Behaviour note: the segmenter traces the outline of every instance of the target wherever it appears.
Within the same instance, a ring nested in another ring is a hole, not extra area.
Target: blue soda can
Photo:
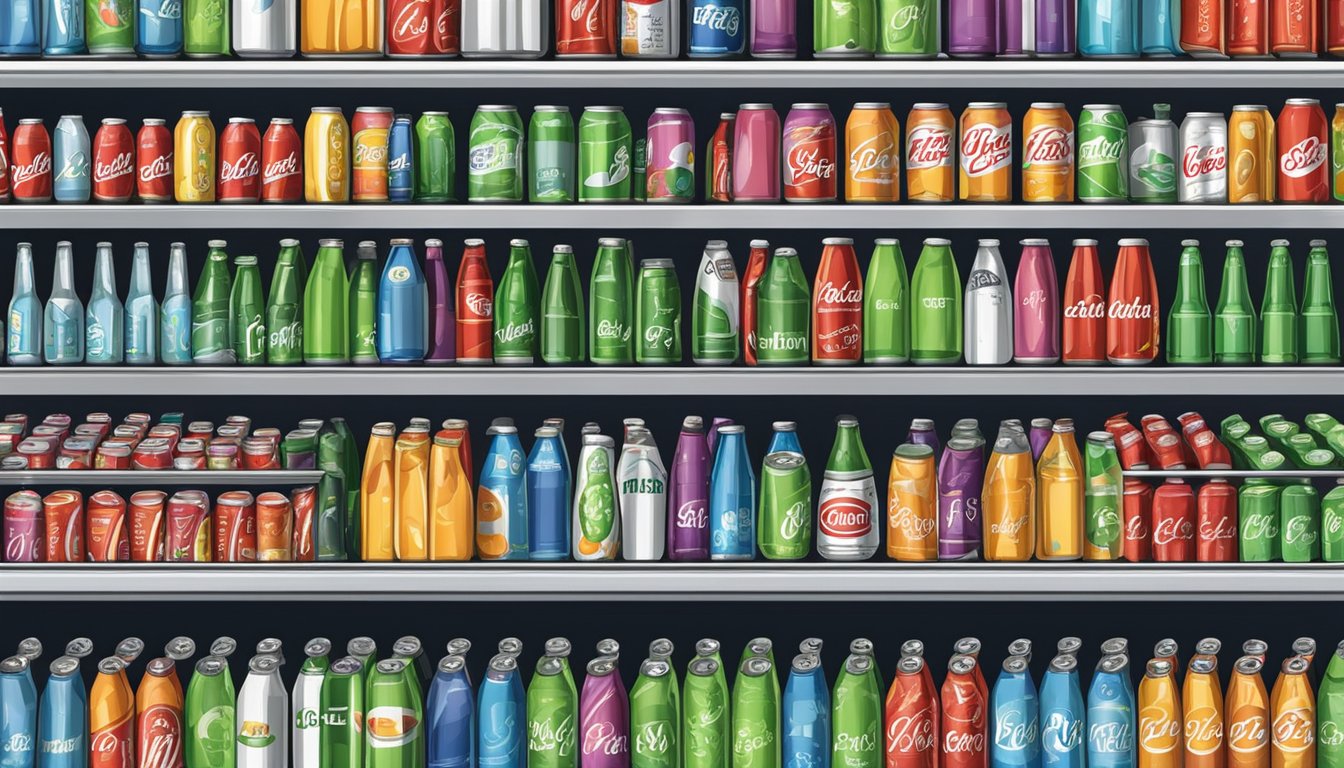
[[[486,432],[491,440],[481,475],[477,498],[477,547],[482,560],[526,560],[528,556],[528,527],[524,453],[515,425],[492,425]],[[483,514],[492,507],[498,510],[498,514]]]
[[[1142,53],[1147,56],[1173,56],[1182,54],[1176,29],[1179,17],[1179,0],[1140,0],[1140,37]]]
[[[1027,659],[1020,656],[1011,656],[1005,660],[991,693],[989,709],[992,720],[990,729],[989,768],[1041,768],[1041,757],[1038,696]]]
[[[414,187],[414,168],[412,123],[409,115],[399,114],[395,118],[388,135],[388,189],[390,202],[412,202]]]
[[[1093,2],[1079,3],[1077,10],[1077,47],[1080,54],[1085,57],[1131,58],[1139,55],[1139,0],[1113,0],[1107,3]]]
[[[526,727],[525,695],[516,657],[501,653],[492,658],[479,691],[477,716],[478,728],[478,763],[480,768],[525,768],[524,732]]]
[[[1085,711],[1078,674],[1076,657],[1071,655],[1058,655],[1051,662],[1040,687],[1040,723],[1042,763],[1046,768],[1084,768],[1086,752],[1084,740]]]
[[[124,351],[126,363],[150,365],[158,362],[158,336],[160,323],[158,306],[152,286],[148,243],[135,243],[130,286],[125,303],[124,331],[125,335]]]
[[[1087,763],[1094,768],[1132,768],[1136,767],[1134,695],[1129,675],[1128,656],[1114,654],[1103,657],[1095,672],[1088,690],[1087,715],[1088,728],[1087,739]]]
[[[826,678],[817,654],[803,653],[794,657],[783,694],[782,752],[784,768],[829,768],[831,761],[831,702]]]
[[[9,365],[36,365],[42,362],[43,314],[41,303],[36,294],[31,243],[19,243],[17,247],[12,297],[8,307],[7,352]]]
[[[153,58],[175,57],[182,53],[184,40],[183,11],[183,0],[137,0],[137,20],[135,24],[135,52],[142,56]]]
[[[170,245],[170,258],[165,292],[160,313],[160,353],[163,364],[182,365],[191,364],[193,360],[191,342],[192,314],[192,296],[188,282],[185,260],[185,243],[175,242]]]
[[[43,55],[48,56],[76,55],[85,52],[85,22],[84,15],[85,5],[83,0],[43,0],[43,20],[44,24],[43,47]]]
[[[465,657],[456,655],[449,655],[442,658],[427,694],[426,721],[428,727],[427,762],[428,768],[473,768],[475,764],[475,699],[465,666]]]
[[[49,676],[41,698],[38,714],[38,768],[86,768],[88,759],[88,715],[87,696],[80,670],[79,660],[70,656],[60,656],[51,663]]]
[[[740,55],[744,52],[745,30],[743,0],[693,0],[689,5],[690,24],[689,29],[689,56],[696,58],[717,58]]]
[[[58,203],[88,203],[91,193],[91,183],[90,170],[91,158],[90,139],[81,116],[77,115],[63,115],[59,120],[53,136],[53,196]]]
[[[0,768],[35,768],[36,754],[38,699],[37,690],[31,674],[30,662],[27,658],[15,655],[0,661]]]
[[[536,440],[529,455],[526,473],[529,533],[528,538],[529,557],[533,560],[563,560],[569,557],[570,496],[572,492],[559,429],[549,426],[543,426],[535,431]]]
[[[41,53],[41,38],[42,0],[2,0],[0,4],[0,56],[35,56]]]
[[[745,439],[745,428],[740,425],[724,425],[718,430],[719,438],[711,473],[709,507],[710,547],[710,560],[753,560],[756,552],[754,514],[756,508],[755,479],[748,457]]]
[[[793,452],[801,454],[802,450],[797,433],[797,423],[792,421],[777,421],[772,424],[773,433],[766,455],[782,451]]]
[[[392,239],[390,252],[382,274],[378,291],[378,316],[376,324],[377,350],[380,361],[386,363],[406,363],[423,361],[428,348],[429,328],[429,304],[428,287],[415,255],[412,239]]]

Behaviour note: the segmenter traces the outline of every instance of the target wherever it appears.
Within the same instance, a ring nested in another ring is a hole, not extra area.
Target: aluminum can
[[[1004,102],[971,102],[961,116],[959,177],[958,181],[960,200],[968,202],[1011,202],[1012,196],[1012,122]]]
[[[678,364],[682,361],[681,338],[681,296],[672,259],[646,259],[641,262],[637,288],[635,316],[638,334],[635,345],[635,361],[640,364]]]
[[[812,362],[818,365],[851,365],[860,362],[863,346],[862,337],[863,285],[852,238],[825,238],[823,242],[823,251],[813,290],[812,319],[813,331]]]
[[[261,142],[261,175],[260,198],[262,203],[291,204],[301,202],[304,194],[301,142],[290,118],[273,118]]]
[[[649,202],[687,203],[694,201],[695,191],[694,169],[695,165],[694,143],[695,139],[694,124],[687,109],[659,107],[649,119],[647,130],[647,182],[646,197]]]
[[[893,454],[888,484],[887,516],[888,520],[887,557],[900,561],[934,561],[937,556],[938,503],[935,455],[934,447],[906,442],[899,446]]]
[[[271,768],[284,765],[290,755],[289,738],[289,696],[280,677],[281,655],[259,654],[251,659],[248,665],[249,672],[239,689],[236,710],[236,719],[239,729],[237,737],[237,765],[249,768]]]
[[[232,31],[234,52],[241,58],[288,58],[294,56],[297,40],[297,0],[271,0],[267,2],[249,2],[245,0],[235,0],[232,4]]]
[[[53,196],[57,203],[87,203],[91,194],[91,146],[89,136],[80,115],[62,115],[52,136],[53,156]]]
[[[219,163],[219,174],[216,199],[222,203],[256,203],[259,199],[261,188],[261,137],[252,118],[232,117],[220,138]]]
[[[229,0],[184,0],[183,10],[184,22],[184,51],[187,56],[193,58],[211,58],[229,56],[231,52],[231,36],[230,31],[231,13]]]
[[[1165,104],[1154,105],[1155,117],[1136,120],[1129,128],[1128,144],[1130,151],[1128,166],[1130,199],[1135,202],[1154,203],[1168,203],[1177,201],[1177,159],[1179,155],[1177,127],[1169,118],[1170,106]]]
[[[350,201],[351,179],[351,130],[340,108],[336,107],[313,107],[305,127],[303,146],[304,150],[303,164],[305,199],[307,203],[345,203]]]
[[[973,57],[992,56],[999,53],[999,5],[989,0],[955,0],[948,5],[948,54],[957,57]]]
[[[1314,58],[1320,56],[1322,41],[1322,6],[1318,3],[1302,3],[1291,0],[1269,0],[1269,36],[1271,53],[1281,58]]]
[[[461,7],[462,28],[461,55],[468,58],[516,58],[529,59],[543,57],[548,50],[550,23],[550,3],[507,0],[501,5],[474,0],[467,0]]]
[[[174,140],[163,119],[147,118],[143,122],[135,143],[135,194],[140,201],[150,203],[171,202],[174,198]]]
[[[1079,53],[1085,57],[1124,58],[1138,57],[1141,45],[1140,13],[1142,0],[1121,0],[1108,6],[1084,3],[1078,7],[1078,21],[1077,42]]]
[[[1037,0],[1033,8],[1030,2],[1023,2],[1025,27],[1023,34],[1025,43],[1030,43],[1034,32],[1035,55],[1039,57],[1071,57],[1076,55],[1075,8],[1073,3],[1057,0]]]
[[[36,26],[38,18],[42,19],[42,55],[49,57],[85,53],[85,9],[83,0],[50,0],[41,4],[41,13],[31,21],[31,25]],[[13,25],[20,30],[28,25],[22,24]],[[13,18],[17,20],[17,13]]]
[[[45,531],[45,546],[42,558],[45,562],[84,562],[84,497],[79,491],[55,491],[44,497],[42,502]]]
[[[135,23],[135,51],[138,55],[149,58],[174,58],[182,53],[184,40],[183,0],[137,0],[138,10]]]
[[[1275,127],[1273,119],[1265,105],[1236,105],[1233,109],[1228,131],[1230,167],[1228,197],[1230,203],[1251,203],[1274,202],[1275,196],[1277,147],[1275,141]]]
[[[128,508],[129,552],[131,561],[144,562],[156,562],[163,561],[167,534],[166,509],[167,495],[159,491],[139,491],[130,496]]]
[[[772,104],[751,103],[740,106],[733,125],[733,137],[731,145],[731,199],[735,202],[778,202],[781,198],[781,171],[780,167],[781,145],[781,131],[779,117]]]
[[[1226,50],[1226,0],[1180,0],[1179,13],[1180,24],[1179,47],[1184,53],[1197,58],[1225,58]]]
[[[978,664],[973,656],[958,654],[951,659],[941,692],[942,708],[941,729],[945,751],[939,764],[947,768],[970,768],[986,765],[987,720],[986,713],[987,703],[982,687],[977,681]]]
[[[1227,31],[1227,53],[1234,57],[1267,57],[1270,53],[1270,9],[1271,3],[1266,0],[1230,0],[1230,16],[1231,22]]]
[[[134,50],[133,20],[136,15],[136,4],[131,0],[89,0],[86,4],[84,13],[86,42],[90,54],[123,57],[133,54]]]
[[[51,139],[40,118],[26,118],[21,120],[15,132],[10,167],[11,194],[16,203],[44,203],[52,200],[52,175],[53,160]]]
[[[1000,253],[998,239],[981,239],[965,286],[965,360],[970,365],[1002,365],[1011,361],[1013,356],[1014,320],[1014,305],[1007,275]]]
[[[908,199],[913,202],[951,202],[955,197],[954,175],[955,121],[947,104],[935,103],[916,103],[907,118],[905,138],[906,158],[906,182]]]
[[[1330,174],[1327,165],[1329,127],[1323,110],[1316,99],[1288,99],[1279,117],[1276,128],[1278,167],[1278,200],[1287,203],[1324,203],[1330,199]]]
[[[1107,314],[1106,291],[1099,261],[1096,240],[1079,239],[1073,241],[1073,252],[1066,280],[1064,295],[1062,358],[1065,364],[1100,364],[1106,360],[1106,318]]]
[[[358,107],[350,127],[353,138],[351,196],[352,202],[388,202],[388,135],[394,118],[393,109],[385,107]]]
[[[739,295],[740,287],[734,263],[725,241],[713,240],[706,244],[697,275],[692,310],[692,360],[699,365],[729,365],[735,362],[738,352],[740,329]]]
[[[1207,112],[1189,112],[1182,123],[1180,131],[1181,159],[1181,172],[1178,185],[1178,200],[1182,203],[1226,203],[1228,196],[1228,142],[1226,121],[1221,113]],[[1213,3],[1220,0],[1206,0]]]
[[[256,557],[256,515],[254,497],[246,491],[228,491],[217,496],[214,517],[214,562],[237,562],[254,561]],[[133,556],[135,543],[133,538],[132,542]]]
[[[1060,320],[1058,283],[1048,239],[1026,239],[1019,242],[1023,249],[1015,279],[1014,291],[1016,295],[1013,326],[1014,342],[1014,362],[1030,364],[1053,364],[1060,359]]]
[[[41,54],[43,30],[41,23],[43,16],[42,0],[15,0],[5,6],[0,17],[0,56],[36,56]]]
[[[129,201],[134,190],[135,182],[134,140],[124,119],[106,117],[94,137],[92,195],[96,202],[124,203]]]
[[[688,54],[693,58],[720,58],[739,55],[745,51],[747,32],[746,15],[743,0],[690,0],[688,7],[689,20],[688,39]]]
[[[750,55],[755,58],[796,58],[798,45],[796,0],[752,0],[750,13],[751,21],[748,44]]]
[[[528,142],[530,173],[529,201],[536,203],[572,203],[575,199],[576,172],[575,161],[576,141],[575,128],[568,106],[535,106],[529,125]]]
[[[861,102],[854,105],[845,126],[845,147],[848,158],[845,182],[845,198],[847,202],[896,202],[900,196],[900,169],[899,124],[888,102]]]
[[[585,107],[578,126],[578,196],[580,202],[602,202],[627,201],[631,199],[633,141],[631,127],[622,107],[610,106]]]
[[[667,503],[666,489],[668,476],[651,433],[646,428],[630,428],[625,439],[616,472],[621,522],[621,551],[623,559],[637,561],[662,561],[666,543]]]
[[[617,40],[618,34],[617,17],[620,4],[615,0],[559,0],[556,6],[556,56],[564,58],[614,58],[617,53]]]
[[[30,490],[23,490],[13,493],[5,499],[3,514],[4,561],[9,562],[41,562],[45,554],[46,529],[42,496]]]
[[[414,193],[414,162],[412,129],[409,115],[396,115],[388,135],[388,196],[390,202],[407,203],[412,202]]]
[[[1153,489],[1149,484],[1141,480],[1130,478],[1124,481],[1122,499],[1123,521],[1123,534],[1122,555],[1125,560],[1131,562],[1146,562],[1152,560],[1152,511]]]
[[[86,538],[89,560],[96,562],[113,562],[129,560],[129,537],[127,533],[127,501],[115,492],[104,490],[92,494],[88,499],[86,513]]]
[[[1024,202],[1039,202],[1058,203],[1073,202],[1074,196],[1074,123],[1063,103],[1037,102],[1032,104],[1023,121],[1022,193]]]
[[[1178,478],[1169,478],[1154,491],[1152,510],[1152,523],[1153,559],[1158,562],[1194,562],[1195,546],[1196,505],[1194,492],[1188,484]]]
[[[1196,546],[1196,561],[1201,562],[1232,562],[1237,560],[1237,490],[1224,480],[1213,480],[1202,485],[1197,493]]]
[[[877,0],[878,29],[876,54],[878,58],[933,58],[940,52],[942,36],[940,7],[929,0]]]
[[[184,111],[174,130],[174,142],[173,159],[175,198],[178,203],[207,203],[215,201],[216,191],[216,139],[214,127],[207,111]]]
[[[991,740],[988,745],[989,765],[995,768],[1024,768],[1039,764],[1041,751],[1038,697],[1035,684],[1030,673],[1028,659],[1011,655],[1004,661],[1000,674],[993,687],[989,707],[994,723]]]
[[[680,0],[623,0],[621,12],[622,17],[620,46],[621,56],[637,58],[676,58],[681,52],[680,34],[682,14]]]
[[[300,53],[306,57],[346,56],[361,57],[379,56],[383,51],[384,40],[383,17],[383,2],[379,0],[366,0],[348,4],[321,0],[302,3],[300,23]],[[405,26],[413,26],[417,21],[427,28],[431,18],[427,2],[423,17],[417,19],[410,14],[402,14],[394,19],[392,7],[396,2],[389,2],[387,16],[389,50],[396,31],[392,25],[398,22]]]
[[[212,559],[213,539],[210,511],[210,500],[203,491],[178,491],[168,501],[163,523],[166,528],[165,545],[165,560],[172,562],[208,562]]]
[[[460,0],[390,0],[387,5],[387,35],[386,52],[389,57],[451,57],[457,55],[459,47]]]
[[[1160,335],[1160,315],[1158,293],[1147,240],[1133,238],[1119,240],[1120,252],[1110,286],[1106,323],[1107,357],[1112,364],[1129,365],[1150,363],[1157,357]]]
[[[1127,122],[1118,105],[1086,105],[1080,115],[1078,130],[1078,199],[1084,202],[1125,202],[1129,195],[1128,188],[1129,172],[1127,166],[1129,158]]]
[[[937,478],[938,496],[938,560],[961,560],[978,558],[983,536],[980,510],[985,472],[984,439],[979,437],[953,437],[946,445],[941,457]]]
[[[834,119],[827,105],[818,103],[793,104],[783,125],[782,150],[784,161],[784,199],[788,202],[832,202],[836,199],[837,183],[837,151]]]
[[[821,58],[838,58],[871,57],[877,48],[877,3],[873,0],[843,0],[835,3],[815,3],[813,15],[814,33],[814,56]]]
[[[770,560],[798,560],[804,558],[811,552],[812,525],[811,502],[811,476],[805,458],[801,453],[786,451],[770,452],[764,459],[761,478],[761,504],[758,536],[759,546],[763,556]]]
[[[504,105],[483,105],[477,109],[470,126],[468,142],[468,202],[519,202],[523,200],[523,184],[525,169],[523,150],[525,145],[522,121],[515,106]]]

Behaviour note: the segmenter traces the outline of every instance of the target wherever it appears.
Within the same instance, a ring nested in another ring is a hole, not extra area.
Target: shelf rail
[[[319,470],[182,471],[174,470],[0,470],[0,487],[33,486],[57,486],[77,488],[129,486],[154,487],[251,487],[298,486],[318,483],[324,473]]]

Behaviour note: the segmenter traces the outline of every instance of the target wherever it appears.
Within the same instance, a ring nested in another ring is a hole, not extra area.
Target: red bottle
[[[848,238],[826,238],[814,285],[813,298],[812,327],[813,331],[812,360],[814,364],[825,365],[857,364],[862,355],[862,334],[863,284],[852,240]]]
[[[1152,514],[1153,536],[1153,559],[1158,562],[1190,562],[1194,560],[1194,542],[1196,522],[1196,504],[1195,495],[1189,484],[1178,478],[1170,478],[1157,488],[1153,495]]]
[[[136,192],[140,200],[148,203],[169,202],[173,200],[173,138],[163,119],[152,118],[144,120],[136,140]]]
[[[273,118],[262,140],[261,157],[262,176],[260,198],[263,203],[297,203],[302,201],[303,191],[302,158],[302,144],[290,118]]]
[[[125,120],[117,118],[104,118],[95,136],[93,142],[92,198],[97,202],[125,203],[129,201],[135,186],[134,140]]]
[[[1277,121],[1276,132],[1278,167],[1277,184],[1279,200],[1286,203],[1322,203],[1330,200],[1330,170],[1327,160],[1329,145],[1329,124],[1318,99],[1288,99]]]
[[[40,118],[21,119],[14,136],[12,155],[10,166],[11,194],[16,203],[43,203],[51,201],[53,180],[52,175],[53,160],[51,138]]]
[[[579,56],[587,58],[614,58],[617,53],[617,0],[559,0],[556,5],[556,55],[560,57]]]
[[[1202,486],[1197,495],[1197,525],[1196,560],[1200,562],[1235,562],[1238,558],[1237,491],[1223,478],[1215,478]]]
[[[219,173],[216,199],[222,203],[254,203],[259,200],[261,184],[261,139],[253,118],[231,117],[220,138],[219,159]]]
[[[1123,554],[1124,559],[1130,562],[1146,562],[1153,559],[1152,548],[1152,514],[1153,490],[1149,484],[1141,480],[1131,478],[1124,481],[1123,503],[1124,523]]]
[[[11,195],[10,184],[8,139],[4,121],[3,109],[0,109],[0,202],[5,202],[9,200]]]
[[[467,239],[465,243],[465,248],[456,283],[456,345],[458,362],[468,364],[490,364],[493,360],[493,303],[494,287],[486,261],[484,241],[479,239]]]
[[[1064,290],[1062,337],[1062,359],[1065,364],[1098,364],[1106,362],[1106,290],[1100,266],[1096,239],[1079,239],[1073,241],[1074,248]]]
[[[765,272],[768,256],[769,242],[765,240],[751,240],[747,265],[741,276],[741,334],[743,341],[743,358],[746,364],[753,366],[757,364],[757,300],[759,283]]]
[[[937,692],[924,660],[918,656],[905,656],[900,660],[895,677],[885,699],[886,768],[936,768],[941,747],[939,736],[940,716]]]
[[[987,737],[986,704],[977,685],[974,673],[977,663],[971,656],[957,655],[951,661],[941,690],[942,712],[941,722],[942,742],[942,768],[985,768],[987,761],[986,741]]]
[[[731,202],[731,184],[729,175],[731,164],[731,144],[736,118],[736,112],[721,113],[718,125],[709,143],[706,161],[710,176],[709,198],[714,201],[723,202]]]
[[[1111,363],[1129,365],[1150,363],[1157,357],[1160,339],[1159,298],[1147,240],[1138,238],[1119,240],[1120,250],[1110,287],[1106,323],[1107,357]]]

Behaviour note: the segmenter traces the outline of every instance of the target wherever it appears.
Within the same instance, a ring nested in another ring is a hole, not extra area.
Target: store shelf
[[[472,89],[539,88],[627,89],[668,88],[702,89],[915,87],[931,89],[956,88],[1156,88],[1266,88],[1294,90],[1338,87],[1341,62],[1335,58],[1316,61],[1068,60],[774,60],[583,61],[573,60],[519,61],[445,60],[330,60],[254,61],[232,60],[114,61],[83,58],[57,58],[40,61],[7,61],[0,63],[0,80],[9,88],[418,88],[431,87]]]
[[[1268,471],[1260,470],[1249,470],[1220,469],[1216,470],[1124,470],[1121,475],[1128,478],[1142,479],[1146,478],[1153,479],[1175,478],[1186,479],[1233,479],[1254,478],[1277,479],[1288,481],[1306,478],[1335,478],[1344,479],[1344,469],[1307,470],[1289,469]]]
[[[1089,564],[1034,563],[1015,565],[975,563],[905,564],[875,561],[861,566],[830,563],[675,564],[512,564],[496,563],[401,565],[307,563],[199,566],[167,564],[0,565],[0,588],[8,599],[133,600],[153,599],[286,600],[402,599],[407,600],[543,600],[547,601],[654,600],[723,601],[866,599],[911,601],[976,599],[1024,601],[1049,600],[1344,600],[1344,566],[1332,564]]]
[[[314,470],[230,471],[158,471],[144,470],[128,471],[106,470],[56,470],[24,471],[0,471],[0,488],[6,489],[27,486],[83,488],[101,488],[127,486],[144,488],[179,487],[225,487],[240,488],[294,486],[317,483],[324,473]]]

